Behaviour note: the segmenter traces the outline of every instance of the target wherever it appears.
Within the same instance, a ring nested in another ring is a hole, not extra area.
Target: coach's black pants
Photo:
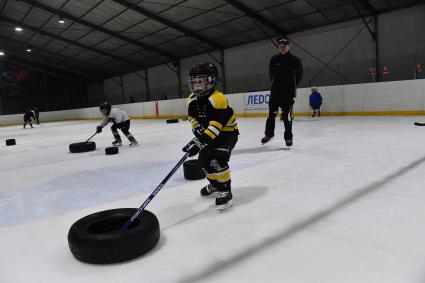
[[[284,140],[292,139],[293,136],[292,131],[292,116],[294,100],[292,99],[280,105],[273,103],[269,103],[269,112],[268,117],[266,123],[265,135],[271,137],[275,136],[274,135],[276,117],[279,109],[281,107],[285,130],[284,133]]]

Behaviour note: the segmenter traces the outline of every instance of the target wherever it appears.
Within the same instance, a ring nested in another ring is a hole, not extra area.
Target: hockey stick
[[[90,141],[89,140],[93,138],[97,133],[96,131],[89,139],[85,141],[86,143]]]
[[[89,139],[85,141],[86,143],[90,140],[97,134],[98,134],[97,130]],[[105,124],[102,128],[106,126],[109,122]]]
[[[189,152],[186,152],[186,153],[168,174],[157,187],[150,195],[140,207],[127,222],[121,229],[121,232],[125,231],[133,222],[140,214],[150,202],[162,188],[171,177],[183,163],[187,158],[189,156]]]
[[[425,126],[425,123],[423,123],[415,122],[414,125],[419,126]]]

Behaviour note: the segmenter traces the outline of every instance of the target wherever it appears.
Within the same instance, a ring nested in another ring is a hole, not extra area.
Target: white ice
[[[107,209],[139,206],[182,156],[181,147],[191,138],[190,123],[166,124],[164,120],[133,120],[131,130],[140,143],[137,149],[122,145],[119,155],[106,156],[103,150],[113,141],[109,128],[94,138],[98,148],[95,152],[76,154],[68,153],[68,144],[86,140],[95,130],[96,121],[82,121],[51,123],[24,130],[20,127],[0,127],[0,283],[36,282],[84,282],[97,283],[120,282],[327,282],[404,282],[425,282],[425,128],[413,126],[414,121],[423,121],[425,117],[322,117],[319,121],[300,117],[294,121],[294,147],[289,151],[284,149],[282,123],[277,122],[276,136],[267,146],[260,146],[260,140],[264,130],[265,118],[239,118],[240,138],[231,158],[232,188],[234,195],[234,207],[219,213],[211,199],[200,199],[199,190],[207,181],[185,181],[181,167],[146,209],[156,213],[161,225],[161,240],[150,253],[129,262],[110,265],[92,265],[77,261],[68,249],[67,232],[75,221],[88,214]],[[16,138],[18,145],[6,147],[3,141],[8,138]]]

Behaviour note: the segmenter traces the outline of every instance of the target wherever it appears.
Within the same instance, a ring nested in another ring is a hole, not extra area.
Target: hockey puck
[[[183,170],[185,179],[190,180],[198,180],[202,179],[206,177],[206,174],[199,164],[197,159],[192,159],[194,160],[188,160],[183,163]]]
[[[166,123],[177,123],[180,121],[177,119],[168,119],[167,118]]]
[[[77,143],[74,143],[69,145],[69,151],[72,153],[77,153],[93,151],[96,149],[96,143],[94,142],[81,142]]]
[[[136,208],[120,208],[98,212],[84,217],[75,222],[71,227],[68,234],[68,244],[72,254],[78,260],[89,263],[102,264],[116,263],[126,261],[137,257],[146,253],[156,245],[160,237],[160,229],[158,219],[152,212],[145,210],[136,218],[131,226],[126,231],[119,231],[138,209]]]
[[[16,145],[16,140],[14,139],[7,139],[6,142],[6,146],[9,146]]]
[[[109,147],[105,148],[105,154],[107,155],[111,155],[118,154],[119,152],[118,147]]]

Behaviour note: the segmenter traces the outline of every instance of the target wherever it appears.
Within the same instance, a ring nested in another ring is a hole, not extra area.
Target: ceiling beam
[[[2,13],[7,4],[8,0],[5,0],[0,8],[0,15]]]
[[[25,29],[32,30],[30,31],[37,32],[43,36],[47,36],[79,47],[97,53],[110,57],[118,61],[126,63],[135,67],[139,69],[144,69],[147,67],[138,62],[127,59],[107,52],[102,50],[85,45],[74,41],[43,30],[40,30],[36,27],[25,24],[19,22],[1,15],[0,16],[0,21],[8,22],[16,26],[19,26]]]
[[[88,27],[94,30],[99,31],[113,37],[117,38],[121,40],[135,45],[142,48],[156,53],[166,57],[172,60],[176,60],[177,56],[169,52],[164,51],[156,47],[145,44],[139,41],[110,30],[103,27],[77,17],[62,11],[59,11],[53,8],[43,4],[37,1],[31,0],[18,0],[21,2],[27,3],[27,4],[50,13],[55,14],[62,18],[68,19],[74,22]]]
[[[367,7],[367,8],[373,15],[377,15],[378,13],[377,11],[368,0],[359,0],[359,2],[363,4],[363,5]]]
[[[44,19],[44,21],[38,28],[38,30],[42,30],[55,16],[56,15],[52,15],[46,19]],[[23,42],[19,48],[19,50],[25,47],[25,45],[33,39],[37,34],[37,32],[35,32]],[[59,10],[66,6],[69,2],[71,0],[65,0],[58,9]],[[46,46],[54,39],[50,39],[48,42],[48,43],[43,44],[41,48],[39,47],[37,50],[43,49]],[[23,19],[20,21],[22,22],[25,20]],[[70,24],[69,26],[71,26]]]
[[[69,71],[72,72],[77,73],[86,77],[95,78],[99,78],[99,76],[94,74],[88,73],[82,69],[80,70],[79,70],[74,69]],[[26,54],[25,58],[36,58],[38,57],[32,55],[35,55],[31,53],[27,53],[23,51],[16,49],[15,48],[13,54],[19,54],[20,52],[24,52],[21,54]],[[24,43],[15,39],[9,38],[0,34],[0,39],[5,40],[18,44]],[[26,44],[25,46],[33,51],[34,51],[40,48],[38,47],[30,44]],[[66,60],[77,60],[74,58],[60,53],[60,57],[64,58]],[[86,62],[81,60],[78,61],[82,63],[80,64],[86,64]],[[94,64],[90,67],[95,69],[97,68]],[[49,52],[43,49],[40,50],[43,51],[47,53],[49,53]],[[47,64],[47,61],[42,63]],[[24,56],[19,56],[22,57]]]
[[[217,49],[223,49],[224,47],[216,42],[201,35],[193,31],[187,29],[179,25],[157,15],[134,3],[130,3],[129,1],[123,0],[111,0],[127,8],[137,12],[147,17],[163,24],[184,34],[207,44]]]
[[[14,54],[8,55],[7,50],[4,56],[0,57],[0,61],[2,61],[13,64],[21,66],[57,77],[63,78],[68,80],[80,82],[85,82],[97,80],[97,79],[90,76],[85,76],[73,71],[66,70],[57,66],[48,65],[35,60],[31,60],[27,58],[17,55],[19,54]]]
[[[288,31],[280,27],[271,21],[265,18],[259,14],[248,7],[237,0],[225,0],[225,3],[226,2],[235,8],[243,12],[249,17],[271,28],[276,31],[280,34],[288,34]]]

